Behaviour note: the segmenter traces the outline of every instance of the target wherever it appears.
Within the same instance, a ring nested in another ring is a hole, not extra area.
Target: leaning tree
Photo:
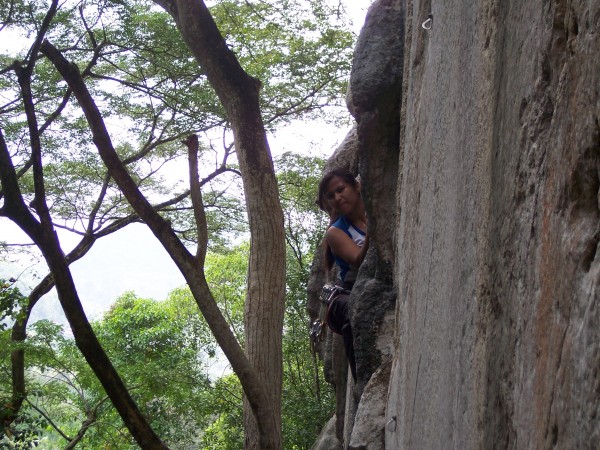
[[[55,287],[77,344],[135,439],[144,448],[166,448],[146,422],[98,341],[84,312],[68,265],[85,255],[96,240],[135,221],[146,223],[181,270],[200,309],[242,385],[246,400],[245,428],[247,448],[280,448],[281,338],[285,284],[285,248],[282,213],[265,129],[300,113],[315,114],[341,92],[349,58],[349,34],[318,22],[324,10],[317,10],[314,23],[303,22],[306,34],[293,29],[296,3],[221,2],[213,8],[214,17],[201,0],[155,1],[174,18],[174,24],[146,4],[105,0],[60,3],[54,0],[46,11],[45,2],[15,0],[1,5],[2,30],[29,28],[32,40],[25,55],[2,57],[1,88],[6,100],[0,107],[0,178],[2,183],[0,215],[9,218],[25,232],[44,257],[50,272],[30,293],[24,317],[13,326],[13,340],[24,340],[28,316],[39,298]],[[202,188],[221,174],[230,172],[242,174],[251,244],[245,319],[245,350],[234,337],[211,294],[202,271],[209,235],[208,203]],[[177,156],[181,140],[188,152],[189,186],[171,197],[160,196],[173,190],[159,184],[156,167]],[[224,156],[211,172],[200,178],[200,161],[212,141],[198,141],[217,125],[223,127]],[[13,395],[8,410],[15,416],[26,393],[22,350],[13,352]],[[80,234],[82,240],[66,255],[55,230],[61,227]],[[239,168],[227,160],[235,152]],[[196,252],[189,252],[189,241],[196,242]],[[220,33],[215,17],[226,32]],[[11,423],[10,412],[3,422]]]

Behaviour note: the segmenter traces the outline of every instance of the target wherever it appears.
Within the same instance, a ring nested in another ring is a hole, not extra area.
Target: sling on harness
[[[325,285],[321,292],[320,299],[323,304],[326,311],[324,319],[312,327],[317,333],[317,325],[319,334],[315,334],[315,338],[323,339],[325,324],[335,333],[342,336],[347,359],[351,369],[353,378],[356,382],[357,377],[356,372],[356,364],[353,343],[353,339],[348,310],[349,298],[351,291],[338,285]]]
[[[319,299],[326,306],[326,312],[324,317],[315,320],[312,324],[310,334],[312,342],[316,345],[318,341],[323,341],[324,337],[325,324],[327,324],[332,331],[338,334],[342,334],[342,332],[330,319],[330,312],[335,301],[341,295],[349,295],[350,291],[341,287],[336,285],[327,284],[323,286]]]

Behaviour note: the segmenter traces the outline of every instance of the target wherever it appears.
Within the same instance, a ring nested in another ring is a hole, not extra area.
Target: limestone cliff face
[[[354,140],[370,221],[372,245],[353,296],[352,318],[355,329],[359,378],[357,385],[348,387],[343,421],[346,432],[337,432],[341,448],[365,449],[494,448],[600,448],[600,197],[600,1],[483,1],[455,0],[422,1],[378,0],[371,6],[356,52],[348,103],[357,120]],[[421,26],[431,16],[430,30]]]

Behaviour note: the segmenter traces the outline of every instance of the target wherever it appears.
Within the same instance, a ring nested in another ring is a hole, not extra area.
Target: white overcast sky
[[[138,224],[129,226],[113,235],[98,240],[86,256],[71,266],[77,289],[89,319],[98,318],[117,297],[127,291],[133,291],[139,296],[163,300],[171,290],[185,284],[182,276],[165,251],[145,225]],[[274,155],[289,151],[310,150],[311,153],[326,157],[332,153],[345,136],[349,130],[342,130],[318,123],[296,123],[270,137],[269,142]],[[17,265],[0,263],[0,277],[19,277],[27,286],[23,286],[25,293],[36,284],[35,273],[46,274],[41,262],[37,267],[30,262]],[[66,322],[54,291],[44,297],[36,307],[32,320],[46,318],[62,323]],[[371,0],[344,0],[347,9],[353,17],[354,31],[358,34]],[[22,242],[27,240],[16,226],[4,218],[0,218],[0,239],[9,242]],[[63,248],[67,253],[78,240],[63,233],[59,232]]]

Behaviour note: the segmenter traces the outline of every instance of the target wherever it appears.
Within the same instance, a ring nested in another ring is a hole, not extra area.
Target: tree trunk
[[[134,438],[142,449],[168,449],[153,431],[139,410],[97,339],[81,305],[65,256],[60,247],[58,239],[51,223],[46,204],[41,171],[41,159],[34,163],[36,186],[35,208],[41,220],[36,219],[25,204],[18,185],[17,178],[8,150],[1,139],[0,144],[0,177],[5,198],[2,213],[18,225],[32,240],[41,251],[52,273],[61,305],[74,335],[77,346],[96,375]],[[31,129],[37,130],[36,121],[29,116],[28,120]]]
[[[251,233],[251,242],[246,309],[247,359],[229,329],[208,288],[199,259],[192,256],[177,238],[168,223],[157,214],[139,191],[116,154],[99,113],[77,70],[72,66],[47,42],[41,49],[55,64],[75,94],[86,116],[94,137],[94,142],[109,171],[132,206],[161,242],[183,274],[208,324],[239,378],[250,406],[245,410],[246,440],[248,448],[281,449],[281,420],[280,415],[282,372],[282,354],[281,345],[285,289],[285,245],[282,213],[274,171],[258,104],[258,82],[245,74],[221,37],[208,11],[202,3],[184,4],[180,14],[188,20],[180,28],[190,47],[198,53],[196,58],[208,61],[204,68],[230,116],[244,185]]]
[[[246,440],[246,448],[265,448],[264,444],[259,444],[258,431],[274,435],[266,441],[275,443],[276,448],[281,448],[282,333],[285,293],[285,242],[282,211],[272,161],[259,106],[259,81],[252,78],[242,69],[234,54],[228,48],[203,1],[199,0],[154,0],[172,15],[186,43],[202,67],[223,105],[231,122],[243,181],[251,234],[251,243],[245,318],[246,350],[250,363],[268,388],[268,394],[274,409],[271,423],[257,424],[246,404],[244,417]]]

